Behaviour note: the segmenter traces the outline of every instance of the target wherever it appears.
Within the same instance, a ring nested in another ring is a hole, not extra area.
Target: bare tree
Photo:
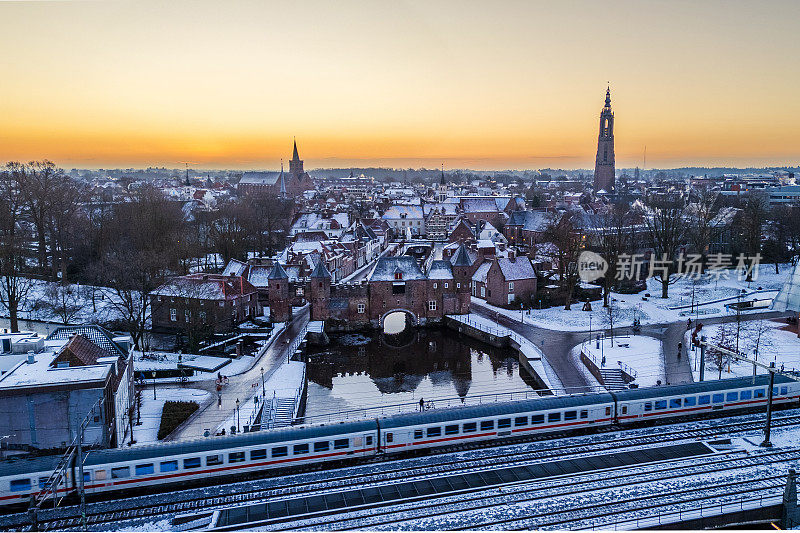
[[[42,161],[33,161],[26,164],[15,162],[8,163],[9,170],[13,179],[17,182],[23,201],[26,216],[32,224],[35,230],[37,246],[37,256],[39,269],[44,272],[48,265],[48,224],[52,209],[50,192],[61,176],[61,170],[56,167],[54,163],[46,160]]]
[[[8,172],[0,173],[0,302],[8,309],[11,332],[19,331],[18,316],[21,304],[25,299],[31,287],[30,279],[23,274],[25,263],[24,249],[27,242],[27,236],[21,218],[24,203],[24,199],[19,182],[14,174],[17,170],[15,165],[11,164]]]
[[[621,255],[629,251],[632,240],[632,226],[633,214],[622,204],[614,204],[608,212],[594,218],[594,234],[593,243],[610,268],[602,279],[603,293],[603,307],[609,307],[609,296],[615,281],[615,268]]]
[[[718,231],[713,222],[716,214],[715,204],[717,197],[717,192],[705,187],[695,190],[695,201],[691,203],[691,208],[687,214],[687,218],[691,221],[687,234],[689,240],[695,253],[700,254],[701,258],[701,271],[704,271],[711,243]]]
[[[545,238],[556,246],[556,255],[562,293],[565,295],[565,310],[570,310],[572,297],[578,278],[578,258],[582,248],[582,236],[577,226],[574,212],[565,212],[555,215],[544,232]]]
[[[44,294],[46,307],[54,316],[58,317],[62,324],[67,325],[71,323],[77,316],[83,308],[82,295],[78,287],[67,284],[59,283],[49,283]]]
[[[660,279],[662,286],[662,298],[668,298],[668,290],[670,282],[670,275],[674,268],[673,263],[685,234],[686,224],[683,218],[683,204],[680,198],[675,196],[652,201],[649,205],[652,211],[650,215],[645,217],[650,243],[654,253],[653,261],[665,262],[660,270]]]

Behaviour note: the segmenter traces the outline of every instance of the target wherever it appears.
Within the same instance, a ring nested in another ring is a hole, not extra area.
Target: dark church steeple
[[[594,176],[594,186],[593,188],[595,192],[602,190],[608,192],[612,192],[615,187],[615,165],[614,142],[614,114],[611,108],[610,85],[607,89],[604,107],[601,111],[599,128],[598,145],[596,157],[596,164]]]
[[[303,166],[303,161],[299,157],[296,141],[295,138],[293,148],[293,154],[292,158],[289,163],[290,165],[289,171],[293,178],[299,181],[304,173]]]

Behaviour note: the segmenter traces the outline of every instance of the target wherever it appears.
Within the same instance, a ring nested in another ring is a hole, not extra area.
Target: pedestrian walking
[[[420,412],[424,411],[424,405],[425,407],[424,399],[422,398],[420,398],[419,403],[419,408]]]

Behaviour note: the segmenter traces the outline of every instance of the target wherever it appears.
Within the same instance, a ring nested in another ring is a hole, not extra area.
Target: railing
[[[509,328],[502,326],[497,327],[488,325],[482,322],[474,321],[467,315],[454,315],[452,318],[457,321],[467,325],[485,333],[499,337],[507,337],[514,341],[519,345],[525,343],[533,345],[533,342],[521,336]]]
[[[302,399],[306,376],[306,366],[304,363],[302,373],[302,377],[299,386],[295,395],[292,416],[292,424],[296,423],[298,419],[297,417]]]
[[[617,361],[618,364],[622,370],[624,372],[630,376],[635,380],[636,379],[638,375],[637,371],[628,365],[621,361]]]
[[[598,362],[597,356],[593,352],[591,348],[591,343],[595,340],[590,339],[583,342],[581,349],[585,356],[591,360],[598,369],[601,369],[605,367],[603,363],[602,359]],[[624,362],[618,360],[617,363],[621,370],[631,376],[635,380],[638,376],[638,372]],[[600,337],[600,342],[603,342],[607,337],[603,336]],[[626,336],[616,336],[613,338],[626,338]]]

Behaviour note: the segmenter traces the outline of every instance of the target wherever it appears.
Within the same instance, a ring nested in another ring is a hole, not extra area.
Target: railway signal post
[[[762,447],[772,447],[770,440],[772,408],[775,370],[775,363],[774,361],[770,363],[769,372],[770,376],[768,392],[767,411],[765,433],[765,440],[759,445]]]

